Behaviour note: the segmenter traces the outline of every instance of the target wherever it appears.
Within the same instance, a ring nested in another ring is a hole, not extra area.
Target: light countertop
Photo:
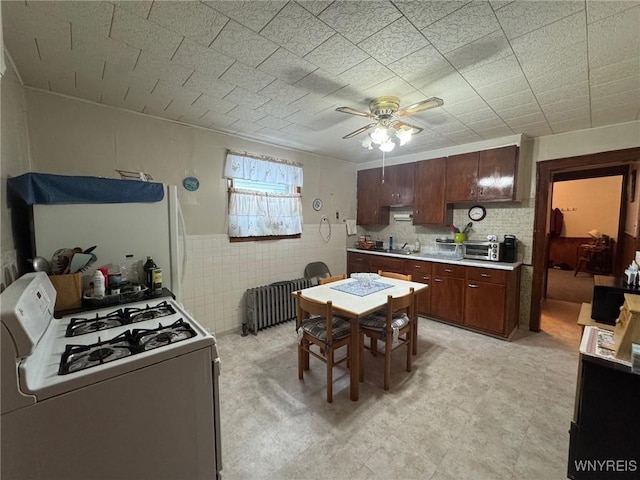
[[[521,261],[513,263],[487,261],[466,259],[462,259],[458,260],[435,254],[427,253],[422,253],[400,254],[352,248],[347,248],[347,252],[360,253],[371,255],[379,255],[389,257],[422,261],[427,261],[437,263],[442,263],[458,265],[511,271],[516,269],[522,265]]]

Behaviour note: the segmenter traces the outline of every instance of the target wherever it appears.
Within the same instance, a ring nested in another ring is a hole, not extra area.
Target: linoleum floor
[[[435,480],[566,479],[566,466],[578,360],[577,346],[543,331],[539,333],[519,332],[515,340],[507,342],[422,318],[420,322],[418,350],[411,373],[404,371],[404,351],[394,351],[391,391],[382,390],[382,358],[365,354],[366,379],[361,385],[359,402],[350,402],[348,371],[340,366],[334,370],[334,401],[330,405],[325,400],[325,365],[312,357],[310,370],[302,381],[297,379],[295,325],[291,322],[245,337],[235,334],[218,337],[222,362],[221,389],[223,473],[225,479],[428,479]]]

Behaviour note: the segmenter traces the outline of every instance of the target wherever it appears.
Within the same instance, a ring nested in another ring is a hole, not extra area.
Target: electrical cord
[[[320,237],[325,244],[329,243],[329,242],[331,238],[331,224],[327,216],[323,215],[321,219],[318,232]],[[326,234],[324,232],[323,234],[323,227],[326,226],[324,230],[328,230]]]

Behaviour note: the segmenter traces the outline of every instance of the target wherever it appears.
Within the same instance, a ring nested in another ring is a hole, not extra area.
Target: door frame
[[[532,264],[533,268],[529,327],[530,331],[540,332],[541,304],[546,287],[548,247],[548,236],[551,201],[552,184],[556,176],[562,177],[573,171],[574,172],[624,165],[640,160],[640,147],[611,151],[537,162],[536,167],[536,188],[532,256]],[[624,174],[622,190],[622,198],[626,201],[627,182]],[[617,241],[617,258],[621,254],[622,242]],[[624,225],[625,220],[621,214],[620,225]],[[622,205],[626,208],[626,203]]]

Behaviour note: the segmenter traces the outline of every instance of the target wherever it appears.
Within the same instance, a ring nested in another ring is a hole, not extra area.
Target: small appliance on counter
[[[517,239],[515,235],[504,235],[503,252],[503,257],[502,261],[509,263],[513,263],[517,261]]]
[[[497,262],[502,260],[502,250],[503,244],[496,241],[467,241],[463,242],[464,248],[464,258],[478,260],[484,260]]]

